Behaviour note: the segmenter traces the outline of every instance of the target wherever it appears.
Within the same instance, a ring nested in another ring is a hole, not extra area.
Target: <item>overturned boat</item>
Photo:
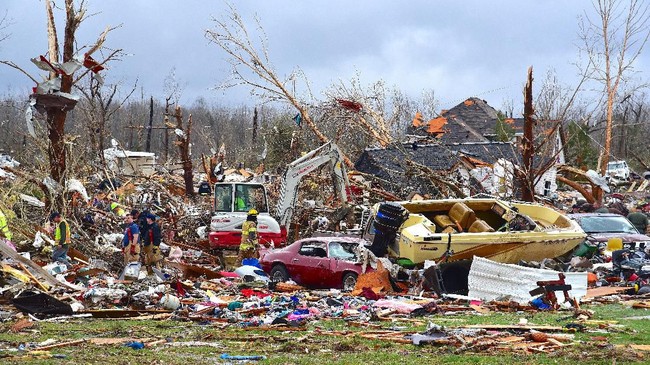
[[[586,235],[577,223],[563,214],[552,209],[538,204],[509,202],[492,198],[471,199],[424,200],[382,203],[373,208],[374,215],[364,233],[365,238],[373,243],[370,249],[378,256],[390,256],[409,260],[416,265],[428,260],[446,264],[447,271],[454,271],[443,276],[465,276],[469,271],[469,260],[477,256],[504,263],[517,263],[522,260],[533,261],[557,257],[569,252],[584,240]],[[456,265],[448,265],[454,262],[460,263]]]

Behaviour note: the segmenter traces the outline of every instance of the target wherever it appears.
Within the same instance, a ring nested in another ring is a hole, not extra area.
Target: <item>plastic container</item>
[[[170,310],[175,310],[179,308],[181,304],[180,303],[180,299],[177,297],[173,295],[169,294],[165,294],[162,298],[160,302],[163,308]]]
[[[597,250],[597,246],[593,245],[590,244],[586,242],[582,242],[574,252],[574,256],[587,257],[591,257],[596,250]]]
[[[131,262],[125,267],[124,274],[124,280],[137,280],[139,277],[141,266],[142,265],[138,262]]]

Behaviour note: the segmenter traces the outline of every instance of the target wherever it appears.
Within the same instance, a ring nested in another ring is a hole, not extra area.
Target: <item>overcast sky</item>
[[[478,96],[499,109],[507,102],[515,105],[515,113],[519,113],[527,67],[533,65],[538,82],[542,80],[547,69],[555,69],[562,80],[570,84],[576,80],[575,62],[578,50],[578,17],[586,12],[593,13],[591,1],[542,0],[388,1],[340,1],[336,0],[270,1],[239,0],[236,4],[239,14],[250,24],[257,13],[268,36],[270,56],[279,75],[286,75],[297,66],[304,70],[318,97],[322,89],[340,79],[349,79],[359,71],[363,82],[369,83],[382,79],[417,99],[424,90],[434,90],[441,108],[448,108],[471,96]],[[228,69],[223,52],[205,38],[205,30],[214,28],[212,17],[222,18],[227,8],[224,2],[203,0],[87,0],[89,13],[94,15],[82,24],[78,36],[78,44],[91,44],[106,26],[122,26],[110,33],[105,45],[110,48],[123,48],[128,55],[119,62],[112,63],[105,73],[106,82],[132,84],[137,80],[146,96],[162,99],[164,79],[175,69],[177,81],[184,86],[181,102],[190,103],[200,96],[217,103],[252,103],[245,88],[226,92],[212,90],[226,78]],[[0,17],[6,12],[11,25],[5,31],[11,37],[0,44],[0,59],[14,61],[35,76],[39,72],[28,59],[47,53],[46,19],[43,0],[1,0]],[[0,93],[28,93],[33,84],[26,76],[0,64]],[[63,35],[64,21],[59,10],[58,32]],[[645,56],[636,68],[644,71]],[[57,6],[63,6],[63,0],[57,0]]]

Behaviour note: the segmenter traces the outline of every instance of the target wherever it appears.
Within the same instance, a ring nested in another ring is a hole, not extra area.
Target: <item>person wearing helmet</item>
[[[11,241],[12,237],[13,237],[8,225],[7,218],[3,211],[0,208],[0,239],[4,238],[5,239],[9,241]]]
[[[115,202],[113,202],[110,204],[110,208],[113,213],[119,217],[124,217],[126,216],[126,212],[119,203]]]
[[[251,209],[248,213],[246,221],[242,224],[242,236],[237,259],[237,266],[241,265],[242,261],[247,258],[259,258],[257,226],[257,217],[258,213],[256,209]]]

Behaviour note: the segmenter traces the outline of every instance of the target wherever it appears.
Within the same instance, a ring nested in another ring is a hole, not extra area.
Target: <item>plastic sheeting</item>
[[[33,314],[39,314],[46,315],[51,314],[72,315],[73,313],[71,306],[58,300],[58,299],[43,293],[25,291],[15,298],[12,301],[15,307],[22,311]]]
[[[559,280],[557,271],[530,268],[516,265],[499,263],[483,258],[474,256],[468,279],[469,297],[473,297],[488,301],[507,296],[512,300],[525,305],[535,297],[530,296],[529,291],[538,288],[537,281]],[[587,285],[587,273],[566,272],[565,282],[573,287],[569,293],[571,297],[578,299],[586,295]],[[564,294],[557,293],[558,303],[564,302]]]

